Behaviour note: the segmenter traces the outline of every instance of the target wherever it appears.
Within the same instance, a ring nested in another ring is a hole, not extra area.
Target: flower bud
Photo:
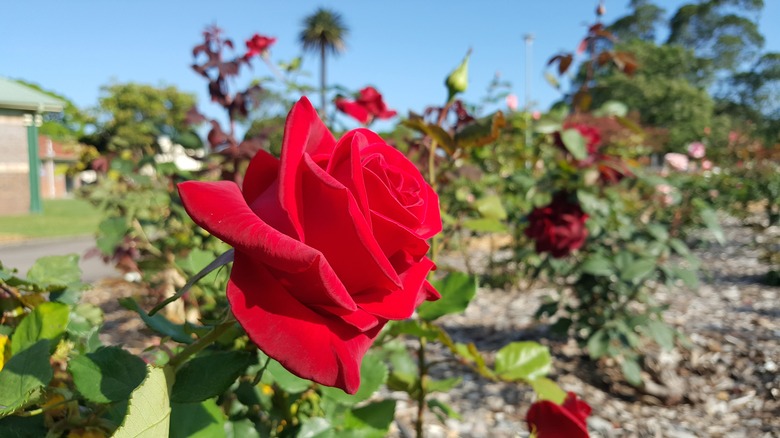
[[[450,73],[445,82],[448,90],[448,101],[451,101],[456,94],[466,91],[468,84],[468,63],[471,52],[470,48],[460,65]]]

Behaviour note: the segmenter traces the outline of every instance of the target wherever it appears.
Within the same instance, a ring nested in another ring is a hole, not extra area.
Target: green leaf
[[[566,392],[561,389],[555,382],[545,377],[540,377],[535,379],[534,379],[529,382],[537,396],[538,400],[548,400],[558,404],[562,404],[566,397]]]
[[[474,203],[475,207],[482,217],[499,220],[503,220],[507,218],[507,213],[502,204],[499,195],[492,195],[478,198]]]
[[[196,357],[185,363],[176,373],[176,379],[171,391],[171,401],[178,403],[190,403],[199,402],[220,395],[232,385],[238,377],[244,373],[249,366],[255,364],[257,359],[256,355],[248,352],[238,351],[222,351]]]
[[[641,372],[641,368],[638,362],[634,359],[624,359],[621,364],[621,369],[624,376],[629,383],[635,386],[641,385],[642,381]]]
[[[699,285],[698,277],[695,271],[675,266],[671,268],[671,270],[675,276],[681,279],[684,283],[684,284],[690,288],[695,288]]]
[[[65,304],[53,302],[44,302],[34,308],[32,312],[24,318],[14,332],[12,338],[11,347],[12,355],[43,339],[51,340],[51,345],[55,346],[60,336],[64,335],[69,319],[69,307]]]
[[[598,255],[592,255],[579,266],[582,272],[596,276],[611,276],[614,272],[612,262],[608,259]]]
[[[254,424],[251,420],[245,418],[243,419],[234,421],[230,421],[225,424],[225,438],[260,438],[261,436]]]
[[[388,368],[377,354],[368,353],[364,358],[361,364],[360,376],[361,380],[360,386],[356,394],[352,395],[346,393],[339,388],[335,388],[323,386],[321,389],[323,396],[345,405],[353,405],[369,398],[386,382],[388,375]]]
[[[452,377],[454,378],[440,379],[441,380],[429,379],[425,381],[427,393],[442,392],[448,392],[455,387],[461,383],[463,379],[460,377]]]
[[[53,374],[49,359],[50,340],[43,339],[12,356],[0,372],[0,418],[4,417],[25,406],[30,402],[34,394],[47,385],[51,381]]]
[[[63,255],[47,256],[37,259],[33,265],[28,271],[27,276],[28,280],[47,285],[56,285],[64,287],[74,283],[80,283],[82,274],[78,264],[80,257],[76,254]]]
[[[587,344],[587,348],[590,358],[594,360],[606,355],[610,341],[609,335],[605,328],[602,328],[591,334],[591,335],[588,339]]]
[[[331,424],[327,419],[319,417],[312,417],[314,418],[309,418],[302,422],[301,426],[295,438],[327,438],[336,437],[335,432]]]
[[[547,347],[531,341],[524,341],[522,342],[514,342],[507,345],[500,349],[496,355],[495,366],[495,370],[499,377],[508,380],[516,380],[520,379],[528,381],[544,376],[550,371],[551,365],[551,359],[549,351]]]
[[[417,311],[420,318],[428,321],[432,321],[444,315],[461,312],[465,310],[470,302],[475,296],[477,289],[477,278],[461,272],[451,272],[441,280],[436,280],[432,281],[433,286],[438,290],[442,297],[438,300],[433,302],[427,301],[421,304]]]
[[[226,435],[224,423],[225,423],[225,416],[213,398],[199,403],[172,403],[171,407],[170,424],[170,438],[224,438]]]
[[[635,260],[628,264],[620,273],[620,279],[623,281],[635,284],[639,284],[642,280],[653,272],[654,272],[657,267],[657,260],[649,258],[645,258],[643,259]]]
[[[692,202],[699,208],[699,214],[704,224],[713,235],[719,244],[723,245],[725,242],[725,236],[717,217],[715,211],[710,208],[704,206],[704,202],[696,199]]]
[[[434,340],[438,338],[441,332],[438,327],[427,324],[423,327],[424,322],[412,319],[400,321],[391,321],[389,329],[391,334],[395,336],[403,334],[410,335],[419,338],[424,338],[430,340]]]
[[[44,415],[37,415],[35,416],[27,417],[11,416],[0,418],[0,437],[7,438],[35,438],[47,436],[48,429],[44,422]]]
[[[188,344],[193,342],[191,335],[185,331],[183,326],[172,323],[161,314],[157,314],[153,316],[148,315],[132,297],[119,299],[119,304],[129,310],[136,312],[146,324],[150,328],[161,335],[166,336],[180,343],[184,343]]]
[[[583,210],[587,213],[594,215],[605,216],[609,214],[609,204],[606,200],[598,198],[597,196],[585,190],[577,190],[577,198]]]
[[[654,340],[658,343],[660,347],[667,351],[672,349],[674,346],[674,330],[662,321],[654,320],[650,320],[647,324],[647,329]]]
[[[389,428],[395,417],[396,400],[383,400],[378,402],[372,403],[352,410],[347,413],[344,423],[346,429],[360,430],[362,433],[358,436],[382,438],[387,435]]]
[[[586,141],[580,132],[576,129],[566,129],[561,134],[561,139],[564,145],[576,160],[584,160],[587,156]]]
[[[312,382],[308,380],[299,377],[293,374],[283,367],[280,363],[272,359],[269,362],[263,377],[263,382],[270,380],[278,385],[283,390],[290,393],[299,393],[306,390],[312,386]],[[266,361],[263,356],[260,361]]]
[[[472,147],[480,147],[496,141],[499,137],[501,128],[506,127],[506,119],[501,111],[497,111],[496,113],[477,119],[462,128],[455,133],[454,141],[457,147],[465,149]]]
[[[77,389],[87,400],[98,403],[108,403],[128,399],[135,388],[141,384],[146,376],[146,367],[144,361],[119,347],[113,346],[100,348],[94,352],[74,357],[70,362],[68,368],[72,375]]]
[[[463,221],[462,226],[467,229],[477,232],[494,233],[503,232],[507,230],[506,224],[496,219],[488,218],[479,218],[477,219],[468,219]]]
[[[123,422],[116,431],[112,438],[168,438],[171,411],[169,397],[169,379],[164,369],[147,365],[147,376],[141,385],[132,393],[128,407],[128,412]]]
[[[448,154],[452,155],[455,150],[454,138],[442,128],[435,124],[425,122],[422,116],[410,112],[408,119],[402,121],[401,124],[428,136],[447,152]]]
[[[615,116],[620,117],[625,117],[628,113],[628,109],[627,105],[618,101],[611,100],[604,102],[601,107],[594,112],[594,116],[601,117]]]
[[[462,420],[461,415],[453,408],[449,405],[436,399],[430,399],[426,402],[429,408],[437,417],[440,421],[444,422],[448,418],[453,418],[458,420]]]
[[[103,314],[101,309],[94,305],[87,303],[82,303],[77,305],[72,309],[67,327],[67,332],[76,337],[87,337],[91,335],[93,331],[103,323]]]
[[[123,217],[112,217],[103,220],[98,227],[98,236],[96,240],[96,245],[104,255],[113,255],[116,248],[123,240],[128,230],[128,225],[127,220]]]

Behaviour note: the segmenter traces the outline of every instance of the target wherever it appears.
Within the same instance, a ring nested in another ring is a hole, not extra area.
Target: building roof
[[[51,140],[48,136],[43,135],[39,135],[38,145],[39,147],[39,158],[44,159],[51,158],[57,161],[76,161],[79,156],[78,151],[79,147],[78,144],[65,144]],[[51,143],[51,149],[48,148]]]
[[[34,89],[7,78],[0,77],[0,109],[9,109],[39,112],[61,112],[66,104],[60,100]]]

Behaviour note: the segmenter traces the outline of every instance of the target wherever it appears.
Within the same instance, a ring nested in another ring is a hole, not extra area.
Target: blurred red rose
[[[591,156],[597,152],[601,144],[602,139],[599,130],[596,128],[588,125],[566,122],[563,126],[564,129],[577,129],[586,141],[586,147],[588,155]],[[561,141],[559,136],[556,141],[560,142],[560,146],[563,147],[562,139]]]
[[[341,96],[337,97],[335,101],[337,109],[352,117],[363,124],[367,124],[376,119],[388,119],[397,115],[397,112],[389,109],[383,99],[383,96],[373,87],[368,86],[360,90],[357,100],[351,100]]]
[[[529,224],[525,231],[525,235],[535,241],[535,248],[537,253],[548,252],[554,257],[558,258],[566,256],[583,245],[587,236],[587,229],[585,225],[588,215],[584,213],[578,204],[569,201],[569,195],[564,192],[560,192],[554,196],[551,203],[543,207],[535,208],[528,217]]]
[[[530,429],[535,433],[537,438],[588,438],[587,419],[591,412],[591,408],[586,402],[577,399],[577,395],[570,391],[562,405],[557,404],[547,400],[534,403],[530,408],[526,417]]]
[[[244,56],[245,59],[249,59],[251,57],[255,55],[262,55],[276,42],[276,38],[255,34],[252,38],[246,41],[247,52]]]
[[[305,97],[292,108],[286,122],[280,160],[260,149],[246,169],[242,191],[234,182],[185,182],[178,186],[185,208],[196,223],[235,248],[234,261],[226,294],[232,311],[253,342],[296,375],[355,394],[360,384],[360,367],[363,356],[387,321],[407,319],[424,300],[435,300],[440,296],[425,278],[434,265],[426,256],[429,246],[425,241],[440,231],[442,226],[437,195],[410,160],[366,128],[350,131],[337,142]]]

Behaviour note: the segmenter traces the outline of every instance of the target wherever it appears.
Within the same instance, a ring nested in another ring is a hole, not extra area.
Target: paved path
[[[120,274],[109,265],[104,264],[100,258],[95,256],[85,259],[85,253],[95,247],[94,238],[90,236],[68,238],[32,240],[6,244],[0,244],[0,260],[4,267],[16,268],[23,276],[32,265],[34,261],[40,257],[48,255],[63,255],[75,253],[80,256],[80,266],[82,270],[82,280],[89,283],[108,277],[116,277]]]

